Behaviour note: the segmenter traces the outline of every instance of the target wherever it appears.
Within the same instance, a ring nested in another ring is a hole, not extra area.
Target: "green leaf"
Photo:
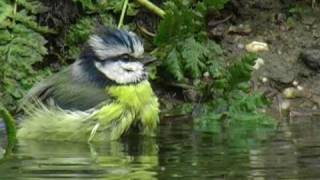
[[[184,67],[185,71],[190,72],[192,77],[195,78],[197,78],[201,76],[202,74],[202,69],[205,69],[206,66],[202,61],[206,54],[209,54],[208,49],[194,39],[194,37],[190,37],[184,41],[181,48],[182,50],[181,54],[183,59]]]
[[[225,5],[229,0],[204,0],[204,4],[210,8],[216,9],[218,10],[223,9]]]
[[[176,0],[172,2],[166,2],[166,14],[164,18],[160,23],[158,27],[158,31],[157,35],[154,40],[155,44],[159,46],[167,44],[169,42],[177,42],[181,40],[191,36],[199,30],[200,30],[202,25],[204,25],[204,21],[203,17],[199,23],[198,17],[196,17],[193,9],[188,5],[191,3],[184,3],[187,1],[180,1]]]
[[[178,51],[174,48],[169,53],[167,57],[164,61],[164,66],[166,67],[167,71],[171,73],[178,81],[181,81],[183,78],[184,77],[179,60],[179,55]]]
[[[43,6],[43,4],[37,0],[16,0],[16,3],[20,6],[24,7],[24,9],[25,9],[32,13],[32,14],[43,13],[47,11],[48,9],[47,7]]]
[[[4,1],[1,1],[0,4],[0,24],[3,23],[3,22],[6,18],[12,14],[13,10],[11,6]]]
[[[0,89],[2,101],[7,105],[12,105],[14,100],[20,99],[23,95],[25,91],[29,89],[38,78],[42,71],[34,71],[32,65],[36,62],[42,61],[43,56],[47,54],[47,50],[45,46],[46,42],[45,38],[40,33],[44,33],[51,32],[48,28],[40,26],[35,22],[35,16],[29,15],[38,12],[38,8],[42,7],[39,3],[32,0],[19,0],[17,3],[19,11],[14,14],[12,5],[6,4],[2,1],[0,3],[0,17],[2,18],[0,24]],[[10,10],[10,13],[2,13],[8,11],[6,10]]]
[[[228,68],[229,76],[229,85],[230,85],[229,89],[235,89],[240,83],[249,81],[251,77],[251,73],[253,69],[252,65],[253,66],[257,57],[256,56],[255,54],[249,54],[241,58],[241,60],[235,63]]]
[[[24,10],[18,12],[11,18],[15,18],[14,19],[27,27],[32,29],[38,32],[45,33],[53,33],[53,31],[48,28],[47,27],[38,25],[35,21],[35,17],[33,16],[28,16],[26,11]]]

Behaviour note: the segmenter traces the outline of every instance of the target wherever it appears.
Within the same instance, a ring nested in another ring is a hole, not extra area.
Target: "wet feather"
[[[114,140],[119,138],[128,131],[133,124],[139,124],[142,133],[148,135],[154,135],[159,119],[159,106],[157,98],[154,94],[148,81],[142,81],[142,82],[135,84],[108,87],[106,90],[106,94],[114,99],[111,103],[105,103],[100,109],[94,109],[85,112],[81,111],[73,111],[60,109],[59,107],[53,106],[48,107],[41,104],[37,106],[33,105],[25,107],[26,115],[18,130],[18,138],[23,139],[56,140],[63,141],[95,141]]]

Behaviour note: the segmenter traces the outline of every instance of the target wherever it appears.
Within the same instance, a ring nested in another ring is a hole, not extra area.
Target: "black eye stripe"
[[[95,61],[103,63],[104,62],[106,61],[98,58],[96,58]]]

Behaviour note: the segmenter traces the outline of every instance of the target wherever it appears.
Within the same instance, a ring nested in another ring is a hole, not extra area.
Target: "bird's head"
[[[143,43],[138,36],[134,33],[116,29],[103,29],[92,35],[91,35],[88,42],[89,50],[84,50],[85,54],[89,52],[91,61],[93,61],[93,66],[106,77],[112,81],[118,84],[125,84],[136,83],[146,79],[147,78],[147,74],[144,68],[144,61],[146,61],[146,56],[144,56],[144,50]]]

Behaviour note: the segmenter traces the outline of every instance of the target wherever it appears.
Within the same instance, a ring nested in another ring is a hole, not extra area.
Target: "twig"
[[[152,12],[163,18],[165,16],[165,12],[162,9],[155,5],[151,2],[148,0],[136,0],[139,4],[143,6]]]
[[[2,117],[5,123],[5,125],[7,136],[7,143],[6,154],[11,153],[12,150],[16,141],[16,128],[14,119],[7,109],[4,107],[0,105],[0,117]]]
[[[214,27],[227,21],[232,18],[233,15],[232,14],[228,16],[224,19],[216,21],[211,21],[207,24],[209,25],[207,26]]]
[[[121,28],[123,24],[124,17],[127,9],[128,3],[129,0],[123,0],[123,5],[120,18],[118,25],[118,28]]]
[[[155,33],[153,33],[149,31],[145,28],[143,26],[137,25],[138,29],[143,33],[151,37],[155,37],[156,36]]]

